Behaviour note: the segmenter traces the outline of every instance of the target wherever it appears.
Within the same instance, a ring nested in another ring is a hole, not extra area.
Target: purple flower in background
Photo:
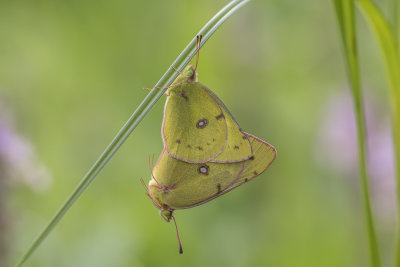
[[[330,97],[323,109],[316,150],[317,154],[317,158],[324,167],[343,175],[357,177],[358,169],[358,159],[357,155],[358,151],[356,124],[353,106],[353,101],[349,91],[337,93]],[[379,109],[374,101],[374,98],[367,94],[365,105],[367,131],[368,173],[371,179],[371,184],[372,196],[376,212],[382,217],[392,218],[395,213],[395,185],[394,154],[390,123],[389,110],[385,110]]]
[[[10,242],[10,234],[13,224],[11,221],[12,217],[7,206],[7,199],[10,192],[11,186],[22,184],[26,184],[36,191],[40,191],[48,188],[51,179],[45,167],[38,163],[33,149],[30,143],[25,139],[16,133],[11,122],[11,117],[0,101],[0,266],[6,266],[7,262],[8,249]]]
[[[11,117],[0,101],[0,179],[3,179],[2,183],[14,185],[17,184],[26,184],[34,190],[37,191],[42,191],[48,188],[52,179],[44,165],[38,163],[33,147],[28,141],[16,132],[11,121]]]

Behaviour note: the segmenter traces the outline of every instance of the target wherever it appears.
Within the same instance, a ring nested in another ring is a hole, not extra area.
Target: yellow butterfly
[[[218,162],[223,163],[244,161],[252,156],[251,146],[246,136],[221,100],[208,88],[197,81],[197,72],[190,64],[178,77],[170,88],[166,91],[167,98],[164,109],[164,114],[162,126],[162,136],[165,148],[169,155],[180,160],[191,163]]]
[[[253,154],[249,159],[240,162],[224,163],[209,162],[203,163],[188,163],[172,157],[167,153],[165,147],[161,154],[152,172],[152,177],[146,192],[160,212],[161,217],[169,222],[172,217],[175,221],[173,214],[175,209],[185,209],[194,207],[205,203],[213,199],[225,194],[256,177],[265,171],[275,159],[276,155],[276,151],[274,147],[266,142],[250,134],[244,133],[252,148]],[[178,238],[181,254],[182,252],[178,234]]]

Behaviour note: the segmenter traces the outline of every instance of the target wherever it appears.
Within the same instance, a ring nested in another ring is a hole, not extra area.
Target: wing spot
[[[256,171],[253,172],[254,175],[258,175],[258,172]]]
[[[235,149],[239,149],[239,146],[235,145],[234,148]]]
[[[188,146],[186,147],[191,149],[192,148],[191,145],[186,145]]]
[[[199,149],[197,150],[203,151],[203,148],[199,146],[195,148]]]
[[[248,159],[250,160],[254,160],[255,158],[256,157],[252,156]]]
[[[248,178],[244,178],[246,179],[243,181],[247,182],[248,180]]]
[[[215,142],[216,140],[217,139],[213,138],[212,141]]]
[[[210,168],[209,167],[209,166],[205,164],[198,167],[198,172],[203,175],[208,175],[209,173]]]
[[[196,125],[197,128],[201,129],[205,128],[208,124],[208,120],[204,118],[204,119],[199,120]]]
[[[248,139],[247,136],[243,135],[242,138],[243,139],[245,140]]]
[[[181,142],[179,138],[178,140],[177,138],[176,143],[181,144]]]
[[[221,193],[222,189],[221,191],[221,184],[217,184],[217,194]]]
[[[218,120],[222,118],[224,118],[224,114],[222,113],[217,116],[215,118]]]
[[[177,95],[185,99],[186,102],[190,100],[189,99],[188,96],[185,95],[183,91],[177,94]]]

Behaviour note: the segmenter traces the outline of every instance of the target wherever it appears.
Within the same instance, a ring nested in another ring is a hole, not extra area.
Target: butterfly
[[[160,212],[160,216],[168,222],[172,219],[175,221],[173,214],[176,209],[186,209],[201,205],[221,196],[246,183],[258,176],[266,170],[274,160],[276,156],[276,150],[273,146],[262,140],[248,133],[244,133],[252,148],[252,156],[248,159],[240,162],[222,163],[213,162],[199,163],[190,163],[179,160],[169,155],[165,147],[152,171],[152,176],[148,187],[145,186],[148,195]],[[177,228],[176,227],[179,243],[180,251],[182,254],[182,248],[180,242]]]
[[[225,105],[209,88],[198,82],[196,69],[199,55],[201,36],[197,37],[197,58],[195,68],[191,65],[187,66],[166,91],[167,98],[164,108],[164,113],[162,125],[162,136],[164,148],[152,172],[152,177],[148,186],[141,180],[146,192],[160,212],[161,217],[168,222],[173,219],[175,223],[180,253],[182,253],[182,248],[174,215],[175,209],[186,209],[201,205],[229,192],[263,173],[275,159],[276,151],[274,147],[266,142],[254,136],[243,131]]]
[[[185,162],[194,163],[215,162],[224,163],[239,162],[249,159],[252,155],[252,148],[248,139],[231,114],[221,100],[208,88],[197,81],[197,74],[195,68],[190,64],[179,76],[170,88],[166,91],[167,99],[165,103],[162,127],[162,136],[165,148],[167,152],[170,156]]]

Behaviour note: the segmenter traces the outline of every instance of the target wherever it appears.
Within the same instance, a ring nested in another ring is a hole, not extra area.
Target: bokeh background
[[[367,266],[368,258],[363,212],[357,170],[355,126],[339,34],[331,1],[253,0],[225,23],[202,49],[198,68],[199,80],[213,90],[227,105],[243,129],[273,144],[278,150],[277,159],[265,173],[250,183],[203,206],[175,212],[185,253],[179,256],[174,226],[163,221],[139,182],[140,177],[149,180],[148,156],[162,152],[160,131],[164,99],[158,102],[114,157],[28,262],[26,266],[287,266]],[[145,96],[144,87],[152,87],[199,29],[228,1],[224,0],[116,1],[18,1],[2,0],[0,6],[0,266],[12,266],[46,224]],[[376,43],[360,15],[358,21],[362,75],[367,108],[372,196],[384,266],[389,266],[393,257],[395,206],[391,132],[388,113],[387,85]],[[389,18],[392,8],[388,1],[377,2]]]

